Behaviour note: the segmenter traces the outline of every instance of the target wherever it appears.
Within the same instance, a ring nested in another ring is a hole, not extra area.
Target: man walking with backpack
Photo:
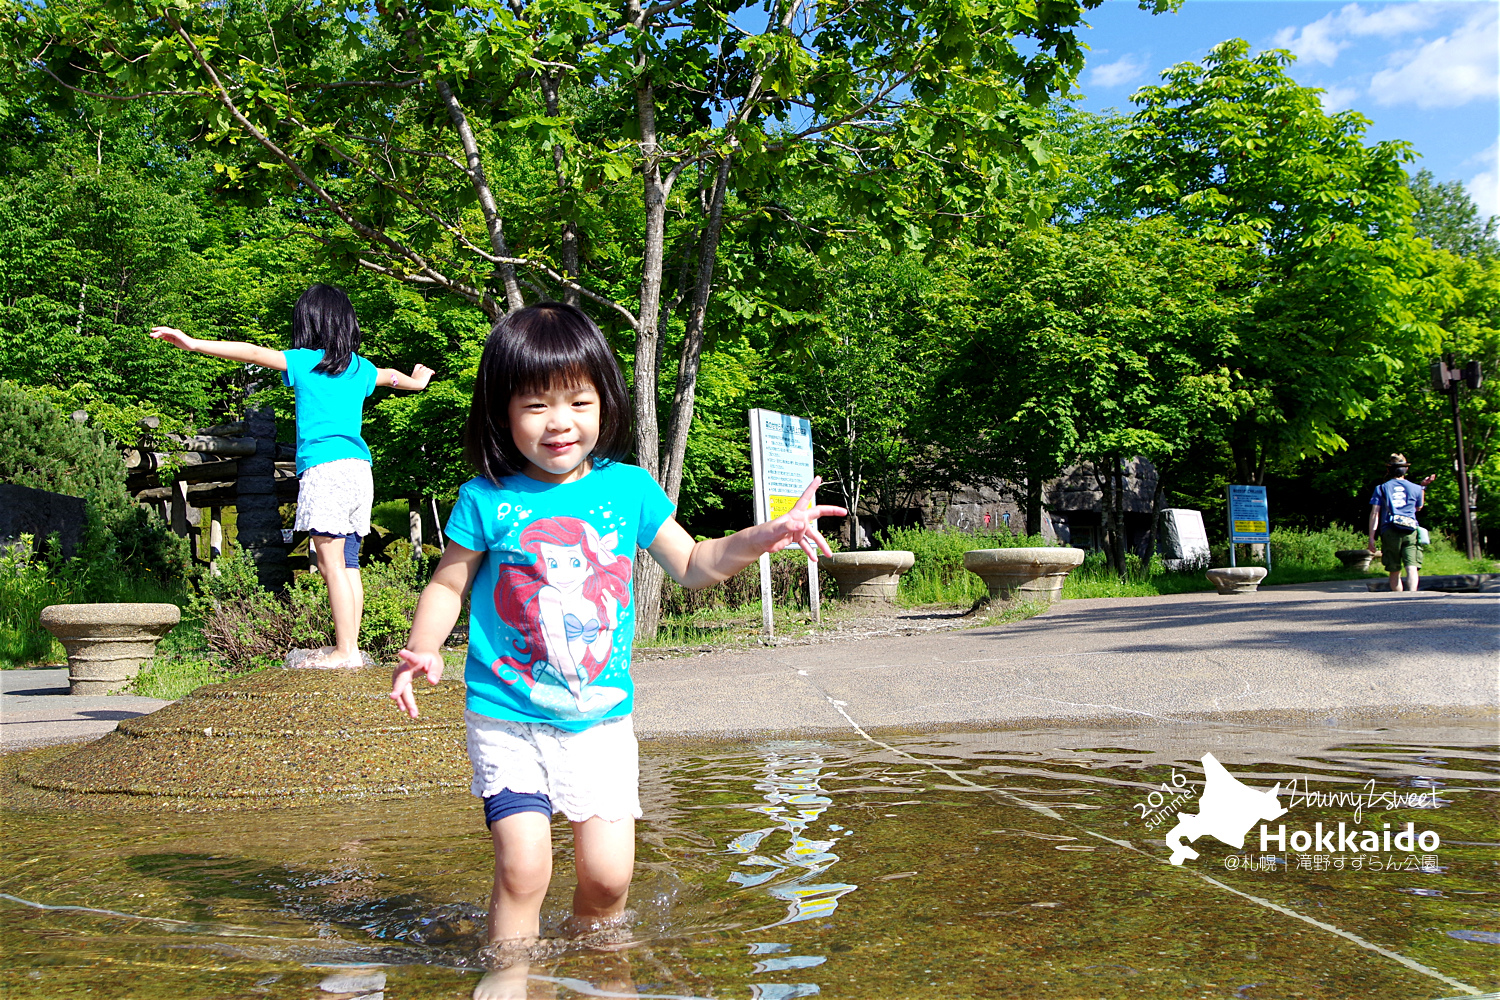
[[[1405,590],[1417,592],[1422,555],[1419,539],[1420,527],[1415,514],[1424,507],[1424,487],[1436,477],[1430,477],[1421,485],[1404,479],[1410,465],[1402,454],[1392,454],[1388,461],[1387,480],[1376,487],[1371,497],[1368,525],[1368,551],[1377,552],[1377,530],[1383,565],[1389,573],[1389,587],[1392,592],[1403,591],[1403,569],[1405,574]]]

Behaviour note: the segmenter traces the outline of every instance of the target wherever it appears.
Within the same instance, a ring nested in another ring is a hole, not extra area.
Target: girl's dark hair
[[[628,455],[631,445],[630,400],[620,367],[597,325],[578,308],[555,302],[545,302],[510,312],[495,324],[484,345],[466,428],[465,457],[478,472],[493,483],[523,470],[528,462],[515,446],[509,423],[509,404],[514,395],[590,383],[600,396],[600,436],[592,454],[597,460],[620,461]]]
[[[322,350],[325,356],[312,370],[334,376],[340,375],[348,368],[352,355],[360,348],[361,336],[355,311],[346,293],[338,287],[320,283],[312,285],[299,299],[293,311],[292,330],[292,345],[294,349]]]

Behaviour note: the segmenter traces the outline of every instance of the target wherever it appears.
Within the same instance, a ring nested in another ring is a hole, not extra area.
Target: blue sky
[[[1083,34],[1091,49],[1081,80],[1085,109],[1132,111],[1129,96],[1174,63],[1200,60],[1214,44],[1234,36],[1248,40],[1254,49],[1285,48],[1299,55],[1289,72],[1301,84],[1325,89],[1324,104],[1330,110],[1353,108],[1372,121],[1369,140],[1406,139],[1422,156],[1410,169],[1429,168],[1439,180],[1462,180],[1484,214],[1500,214],[1500,172],[1497,168],[1497,139],[1500,135],[1500,45],[1500,0],[1437,2],[1422,0],[1330,3],[1319,0],[1188,0],[1176,14],[1152,15],[1140,10],[1134,0],[1108,0],[1087,16],[1092,29]]]

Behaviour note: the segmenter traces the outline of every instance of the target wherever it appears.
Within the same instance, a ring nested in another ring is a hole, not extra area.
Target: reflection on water
[[[740,834],[725,847],[729,854],[749,854],[738,865],[769,869],[753,873],[734,871],[727,876],[728,881],[746,888],[774,882],[767,891],[770,896],[788,902],[787,916],[759,930],[794,922],[831,916],[838,907],[838,899],[858,886],[839,882],[812,884],[810,880],[818,878],[840,859],[831,849],[837,840],[812,840],[805,835],[809,825],[817,821],[833,802],[818,784],[824,758],[813,752],[784,754],[768,748],[763,754],[766,776],[754,786],[764,793],[765,804],[752,807],[749,811],[763,814],[777,821],[777,825]],[[790,845],[773,858],[754,852],[769,835],[786,832]]]
[[[631,946],[616,952],[591,951],[560,937],[572,890],[567,826],[556,826],[557,877],[543,913],[558,954],[530,968],[528,997],[1053,997],[1438,998],[1500,987],[1500,819],[1492,726],[1367,731],[1219,728],[997,732],[707,744],[643,744],[643,805]],[[0,992],[7,997],[338,997],[323,984],[380,983],[389,998],[464,997],[474,985],[492,860],[475,801],[460,795],[234,814],[115,814],[43,808],[55,804],[9,787],[0,873]],[[1208,751],[1248,787],[1314,790],[1325,797],[1282,801],[1290,828],[1352,820],[1351,796],[1371,788],[1361,825],[1434,831],[1442,846],[1412,853],[1283,852],[1269,865],[1253,831],[1238,850],[1205,835],[1193,844],[1202,856],[1174,869],[1162,826],[1146,822],[1158,798],[1193,813]]]

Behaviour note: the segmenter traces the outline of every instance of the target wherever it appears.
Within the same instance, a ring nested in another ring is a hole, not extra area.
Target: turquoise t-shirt
[[[468,708],[484,717],[550,724],[576,733],[606,719],[630,714],[634,702],[630,669],[634,622],[632,571],[637,548],[647,548],[675,508],[655,480],[638,466],[598,461],[588,475],[567,484],[547,484],[520,474],[504,478],[498,486],[481,477],[464,483],[445,528],[449,541],[485,554],[471,589],[469,646],[465,672]]]
[[[338,377],[311,370],[323,360],[323,350],[295,349],[282,352],[288,364],[282,382],[294,390],[296,409],[296,470],[299,475],[313,466],[341,459],[356,458],[371,462],[371,454],[361,435],[363,402],[376,388],[377,369],[369,360],[356,354],[351,357],[348,367]]]

